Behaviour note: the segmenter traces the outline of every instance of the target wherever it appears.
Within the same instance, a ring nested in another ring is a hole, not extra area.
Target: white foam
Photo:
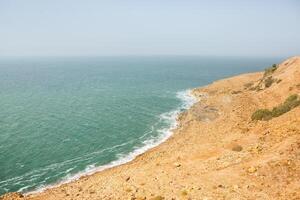
[[[75,174],[66,176],[63,180],[58,183],[50,185],[45,186],[41,186],[37,189],[33,191],[27,193],[27,194],[38,193],[50,188],[57,187],[62,184],[77,180],[81,177],[85,175],[90,175],[96,172],[102,171],[109,168],[124,164],[131,161],[143,153],[157,146],[167,140],[172,134],[174,129],[177,127],[178,123],[177,118],[180,113],[185,110],[189,109],[193,104],[197,102],[197,99],[191,94],[191,90],[187,90],[183,91],[179,91],[175,96],[181,100],[181,105],[177,109],[160,115],[160,120],[162,120],[168,124],[168,127],[158,130],[160,134],[156,137],[152,137],[144,141],[142,147],[136,147],[133,151],[125,155],[119,154],[118,159],[108,164],[96,167],[94,164],[87,166],[85,170]]]

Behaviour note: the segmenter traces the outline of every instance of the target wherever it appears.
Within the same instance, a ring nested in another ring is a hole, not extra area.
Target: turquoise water
[[[185,109],[193,103],[193,99],[188,96],[188,89],[204,85],[221,78],[245,72],[258,71],[280,60],[276,58],[263,58],[257,59],[249,58],[185,57],[151,57],[117,57],[83,58],[0,58],[0,190],[0,194],[10,191],[17,191],[26,192],[39,189],[49,185],[76,178],[81,175],[125,162],[170,136],[170,128],[175,127],[176,114]]]

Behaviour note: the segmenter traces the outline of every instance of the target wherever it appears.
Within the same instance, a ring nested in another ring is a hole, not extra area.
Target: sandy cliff
[[[71,200],[84,199],[133,199],[137,200],[146,199],[204,199],[208,200],[225,199],[300,199],[300,106],[294,108],[290,111],[266,121],[255,121],[251,120],[252,113],[258,109],[263,108],[271,109],[284,102],[287,97],[293,94],[300,94],[300,57],[293,57],[280,64],[278,68],[266,73],[262,72],[242,75],[218,81],[204,87],[195,89],[193,93],[200,99],[190,110],[180,116],[180,125],[171,138],[159,146],[140,156],[130,163],[100,172],[40,193],[25,196],[15,193],[4,195],[1,199],[28,199],[32,200],[65,199]]]

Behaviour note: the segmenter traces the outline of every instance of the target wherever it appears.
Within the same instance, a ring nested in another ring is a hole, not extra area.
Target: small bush
[[[272,117],[277,117],[291,110],[291,108],[286,104],[282,104],[278,106],[273,108],[272,111]]]
[[[272,76],[268,77],[266,80],[265,78],[264,84],[265,82],[265,87],[268,88],[269,87],[274,83],[275,79],[271,78],[273,77]]]
[[[292,99],[294,100],[289,99],[291,100],[286,100],[285,102],[285,106],[286,105],[292,109],[300,105],[300,100],[297,94],[297,98]]]
[[[252,120],[269,120],[274,117],[277,117],[287,112],[300,105],[300,100],[298,95],[296,94],[292,94],[294,95],[291,95],[285,100],[283,104],[281,104],[278,106],[274,107],[271,111],[267,109],[260,109],[254,112],[251,117]]]
[[[256,111],[252,114],[251,119],[254,120],[268,120],[272,118],[272,112],[267,109],[260,109]]]
[[[291,95],[286,99],[284,103],[287,104],[289,104],[298,100],[298,95],[296,94],[292,94],[294,95]]]
[[[277,70],[278,66],[275,64],[274,64],[270,67],[265,69],[264,77],[265,76],[266,76],[273,73],[273,72]]]

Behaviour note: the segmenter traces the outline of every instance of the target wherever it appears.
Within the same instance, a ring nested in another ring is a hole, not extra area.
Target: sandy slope
[[[180,116],[180,126],[168,141],[140,156],[130,163],[97,173],[93,175],[84,177],[77,181],[33,195],[23,197],[16,193],[7,194],[1,198],[6,199],[29,199],[36,200],[59,199],[145,199],[243,199],[300,199],[300,106],[291,111],[269,121],[261,121],[255,122],[251,120],[251,115],[257,108],[271,108],[281,103],[291,94],[300,94],[300,57],[293,57],[282,63],[272,76],[281,82],[272,84],[269,88],[263,88],[259,91],[251,90],[250,82],[258,84],[264,73],[246,74],[218,81],[205,87],[195,89],[194,94],[202,100],[197,103],[187,112]]]

